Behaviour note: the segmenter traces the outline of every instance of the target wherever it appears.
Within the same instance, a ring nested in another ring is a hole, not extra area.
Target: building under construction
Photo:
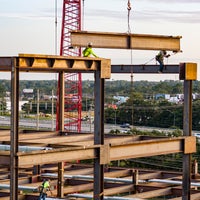
[[[191,161],[192,153],[196,152],[196,138],[191,135],[192,121],[192,114],[191,110],[192,104],[192,81],[196,79],[197,64],[193,63],[182,63],[179,65],[166,65],[164,73],[179,73],[181,79],[184,83],[184,119],[183,136],[175,138],[144,136],[114,135],[104,134],[104,97],[105,79],[109,79],[112,73],[157,73],[157,66],[148,66],[122,65],[124,66],[111,65],[110,59],[81,57],[20,54],[18,56],[12,57],[0,57],[0,71],[10,72],[11,76],[11,131],[1,130],[0,139],[1,143],[0,160],[1,167],[0,194],[0,199],[22,200],[25,199],[38,199],[38,187],[44,178],[51,178],[52,193],[49,197],[60,199],[148,199],[156,198],[164,199],[200,199],[200,193],[198,189],[200,185],[199,176],[196,170],[192,170]],[[29,73],[33,72],[58,73],[60,78],[59,83],[59,103],[58,130],[54,132],[25,131],[19,129],[19,78],[20,72],[25,72]],[[64,126],[64,83],[65,73],[94,73],[94,133],[69,133],[65,131]],[[77,46],[82,46],[86,44],[88,40],[93,42],[94,47],[134,49],[165,49],[173,51],[180,51],[180,37],[147,35],[131,34],[105,33],[83,32],[71,32],[71,37],[72,45]],[[183,171],[178,173],[173,172],[144,170],[125,168],[115,168],[109,167],[109,162],[119,160],[167,154],[172,154],[175,153],[183,153]],[[82,160],[88,160],[92,161],[92,165],[82,165],[77,163]]]

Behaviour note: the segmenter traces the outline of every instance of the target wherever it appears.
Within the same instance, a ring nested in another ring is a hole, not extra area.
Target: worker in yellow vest
[[[167,53],[165,50],[161,50],[156,56],[155,58],[157,62],[158,60],[159,66],[160,64],[158,73],[162,73],[163,72],[164,64],[164,57],[168,58],[170,55],[168,54]]]
[[[84,52],[82,52],[84,57],[90,57],[91,55],[95,57],[99,57],[93,52],[92,47],[92,43],[88,43],[87,47],[82,51]]]
[[[46,179],[48,180],[44,180],[41,186],[39,186],[39,189],[38,187],[40,194],[40,195],[38,199],[39,200],[45,200],[47,196],[47,192],[50,191],[52,196],[52,192],[50,186],[50,179]]]

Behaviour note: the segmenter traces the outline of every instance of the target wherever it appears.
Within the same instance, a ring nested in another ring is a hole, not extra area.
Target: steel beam
[[[132,74],[130,73],[138,74],[136,73],[143,74],[147,74],[158,73],[159,65],[141,65],[137,64],[139,65],[111,65],[111,73],[116,74],[114,73],[127,74],[125,73]],[[176,74],[180,73],[179,72],[179,65],[165,65],[164,68],[163,73]]]
[[[132,158],[145,157],[164,154],[176,153],[181,152],[187,154],[196,152],[196,137],[192,136],[187,137],[169,138],[159,139],[161,138],[132,142],[121,143],[113,145],[112,144],[108,145],[98,145],[78,147],[63,148],[52,150],[46,150],[38,152],[26,153],[19,152],[18,154],[19,162],[19,166],[24,166],[29,165],[33,163],[36,164],[55,163],[65,161],[72,161],[76,160],[93,159],[98,157],[97,152],[101,150],[99,149],[108,146],[108,148],[103,149],[106,151],[100,151],[109,154],[105,159],[105,154],[100,154],[101,163],[105,164],[106,161],[112,161],[116,160]]]
[[[20,70],[18,71],[33,72],[53,72],[53,73],[61,71],[66,72],[72,73],[73,72],[93,72],[100,68],[101,72],[101,78],[110,78],[111,68],[111,63],[110,59],[99,58],[95,58],[67,56],[58,56],[48,55],[28,54],[19,54],[19,56],[15,57],[0,57],[0,71],[11,71],[12,69],[12,61],[11,63],[12,58],[16,58],[16,67]]]
[[[48,151],[36,152],[28,155],[28,154],[19,153],[18,155],[19,161],[19,166],[26,166],[34,163],[35,164],[45,164],[52,163],[65,162],[69,161],[69,162],[77,160],[84,160],[97,158],[94,152],[94,147],[88,148],[80,147],[78,148],[74,147],[70,147],[72,148],[59,149]]]
[[[149,50],[163,50],[176,51],[180,51],[180,42],[181,36],[170,36],[143,34],[138,34],[118,33],[98,32],[76,31],[72,31],[71,34],[71,45],[74,47],[87,46],[88,42],[92,42],[94,48],[105,48],[124,49],[128,49]]]
[[[165,196],[174,194],[172,192],[172,188],[165,188],[163,189],[159,189],[151,191],[145,192],[140,193],[131,195],[123,196],[126,198],[134,198],[132,199],[136,198],[147,199],[154,198],[160,196]]]
[[[132,143],[124,145],[120,145],[110,146],[110,152],[109,150],[110,157],[110,161],[117,160],[133,158],[144,157],[167,154],[174,153],[182,152],[186,153],[185,150],[187,149],[187,153],[192,153],[196,152],[196,137],[192,136],[190,136],[190,137],[192,141],[192,146],[190,146],[190,152],[188,149],[188,145],[191,145],[190,141],[185,141],[186,137],[185,139],[177,138],[171,139],[173,138],[168,139],[164,139],[145,141]],[[180,144],[180,140],[184,140],[182,142],[184,143]],[[182,144],[183,144],[185,145],[183,147]]]
[[[56,72],[62,70],[66,72],[73,72],[90,73],[94,73],[94,70],[97,70],[97,66],[101,64],[102,71],[102,76],[107,77],[111,73],[140,73],[144,74],[151,73],[157,73],[159,65],[148,65],[144,64],[128,65],[129,64],[123,65],[110,65],[110,61],[106,59],[100,61],[98,58],[94,58],[72,57],[63,57],[59,58],[54,56],[34,55],[24,54],[23,57],[19,58],[20,62],[19,69],[20,67],[20,71],[30,71],[28,72],[35,71],[45,72],[48,70],[51,72]],[[7,72],[11,71],[11,57],[0,57],[0,71],[4,71]],[[179,73],[179,65],[175,64],[173,65],[165,65],[163,73]],[[70,63],[72,66],[74,67],[70,67]],[[75,63],[76,60],[76,65]]]

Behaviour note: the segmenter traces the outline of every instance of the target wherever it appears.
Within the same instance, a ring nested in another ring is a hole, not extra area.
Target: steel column
[[[65,99],[64,101],[65,95],[65,88],[64,86],[65,74],[63,71],[59,72],[59,81],[58,85],[59,85],[58,89],[59,95],[59,103],[56,105],[60,107],[57,108],[58,112],[57,121],[58,125],[57,127],[58,129],[61,133],[64,132],[64,121],[65,103]],[[63,162],[59,162],[58,165],[58,178],[57,189],[57,193],[58,197],[63,197],[63,178],[64,168],[64,164]]]
[[[104,144],[104,86],[105,80],[101,78],[101,74],[100,69],[96,71],[95,72],[95,84],[94,89],[95,105],[95,109],[94,128],[95,126],[94,133],[94,144],[97,145],[99,144],[102,145]],[[103,200],[104,184],[104,165],[101,165],[100,162],[100,148],[96,149],[97,158],[94,159],[94,200]]]
[[[59,109],[59,114],[57,122],[58,124],[57,123],[58,131],[62,132],[63,130],[64,132],[64,114],[65,102],[64,97],[65,99],[65,93],[64,89],[65,91],[64,83],[65,77],[64,79],[65,74],[62,70],[60,73],[59,71],[59,83],[58,81],[59,87],[58,86],[59,90],[58,91],[59,95],[58,93],[59,97],[59,104],[57,106],[59,105],[58,111]]]
[[[59,164],[58,162],[58,180],[57,187],[58,185],[57,195],[58,197],[63,198],[64,196],[64,162],[60,162]]]
[[[183,135],[186,136],[191,136],[192,130],[192,81],[190,80],[184,80],[184,110],[183,121],[184,119],[183,128]],[[190,200],[190,195],[191,177],[191,154],[183,154],[183,180],[182,199],[185,200]]]
[[[12,62],[11,81],[11,136],[10,141],[11,145],[10,150],[10,181],[10,200],[17,200],[18,198],[18,155],[17,157],[18,149],[18,139],[19,135],[18,130],[19,121],[18,120],[19,115],[18,111],[19,107],[19,70],[20,69],[16,68],[16,59],[14,58],[12,58]]]

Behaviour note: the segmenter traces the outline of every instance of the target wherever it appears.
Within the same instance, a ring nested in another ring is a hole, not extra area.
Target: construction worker
[[[38,199],[39,200],[45,200],[47,196],[47,192],[50,191],[52,196],[52,192],[50,188],[50,179],[46,179],[48,180],[44,180],[41,186],[39,186],[39,189],[38,187],[40,194],[40,195]]]
[[[158,60],[159,66],[160,64],[158,73],[162,73],[163,72],[164,64],[164,57],[168,58],[170,55],[168,54],[167,53],[165,50],[161,50],[156,56],[155,58],[157,62]]]
[[[97,55],[93,52],[92,47],[92,43],[88,43],[87,47],[82,51],[84,52],[82,52],[84,57],[90,57],[90,55],[94,55],[92,56],[97,57]]]

